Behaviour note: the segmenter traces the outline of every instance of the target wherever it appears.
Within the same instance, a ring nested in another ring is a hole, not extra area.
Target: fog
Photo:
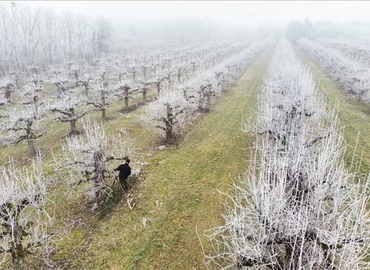
[[[25,2],[26,5],[45,7],[60,11],[67,11],[92,16],[101,15],[115,21],[130,19],[134,18],[139,19],[183,18],[210,19],[216,19],[223,22],[254,25],[267,22],[272,23],[283,24],[295,19],[326,20],[341,22],[356,20],[369,20],[370,2],[354,1],[260,1],[250,1],[246,2],[238,1],[133,1],[125,1],[123,2],[115,1],[37,1],[29,2]]]

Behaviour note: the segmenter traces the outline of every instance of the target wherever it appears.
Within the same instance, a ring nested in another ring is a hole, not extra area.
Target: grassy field
[[[354,156],[354,162],[360,164],[360,175],[362,179],[370,172],[370,138],[368,135],[370,128],[370,116],[367,111],[369,105],[360,102],[348,96],[344,90],[334,81],[313,61],[303,51],[296,47],[295,51],[310,68],[314,75],[318,83],[318,89],[327,98],[328,107],[332,109],[335,104],[339,105],[338,113],[340,122],[340,126],[345,128],[344,134],[347,145],[347,163],[349,166]]]
[[[55,204],[55,221],[54,230],[66,232],[61,234],[62,240],[58,242],[58,249],[53,258],[59,266],[65,269],[205,269],[203,253],[196,229],[197,228],[206,253],[212,255],[212,249],[208,239],[203,235],[205,231],[221,224],[223,208],[222,203],[227,199],[218,192],[233,192],[232,184],[246,169],[250,155],[248,148],[252,146],[254,138],[250,135],[241,131],[242,114],[245,118],[254,117],[257,109],[257,96],[260,91],[272,52],[263,53],[251,66],[247,71],[212,108],[210,112],[198,118],[188,129],[178,143],[160,151],[154,150],[156,146],[163,144],[160,136],[140,126],[137,121],[139,115],[144,112],[144,106],[127,114],[117,114],[123,104],[117,104],[108,110],[107,115],[110,119],[104,122],[107,133],[117,133],[124,127],[135,140],[139,151],[136,158],[148,163],[141,179],[132,179],[133,193],[137,200],[137,205],[131,212],[118,185],[113,186],[113,198],[95,213],[88,209],[84,195],[84,185],[72,191],[64,184],[51,191],[50,198]],[[339,104],[339,117],[341,126],[345,126],[345,138],[348,145],[347,161],[349,165],[353,155],[356,162],[360,162],[360,176],[366,176],[370,170],[370,139],[366,136],[370,128],[370,116],[366,113],[368,105],[353,100],[332,80],[303,52],[299,48],[295,48],[296,52],[311,69],[318,83],[318,90],[324,94],[331,110],[335,104]],[[45,167],[52,173],[50,148],[60,156],[60,144],[68,130],[68,124],[50,123],[48,133],[36,143],[45,154]],[[1,164],[7,163],[8,157],[13,155],[18,164],[27,164],[29,157],[25,155],[26,145],[22,144],[8,148],[2,148],[3,154],[0,159]],[[92,119],[100,119],[100,112],[90,114]],[[114,168],[119,163],[110,165]]]
[[[139,115],[144,112],[144,106],[127,114],[117,114],[123,104],[117,104],[108,110],[107,116],[111,118],[103,123],[108,133],[117,133],[124,127],[136,141],[138,152],[137,158],[148,163],[141,179],[132,179],[133,193],[137,200],[137,205],[131,212],[118,185],[113,186],[113,198],[96,212],[91,212],[86,205],[84,194],[85,185],[71,191],[67,186],[61,185],[51,191],[50,196],[55,206],[55,221],[54,230],[66,232],[61,234],[62,240],[58,242],[58,250],[52,257],[62,269],[205,269],[203,251],[195,228],[197,228],[206,253],[212,255],[212,249],[208,239],[203,235],[205,231],[221,224],[223,208],[222,203],[227,199],[218,192],[233,192],[232,184],[247,167],[250,153],[248,148],[252,146],[254,138],[250,135],[241,131],[242,114],[246,118],[254,117],[257,109],[257,96],[260,91],[272,52],[263,53],[251,66],[248,70],[211,109],[209,113],[201,116],[190,126],[178,143],[160,151],[155,150],[156,146],[163,144],[160,136],[140,126],[137,121]],[[296,47],[295,51],[311,69],[318,83],[318,90],[324,94],[331,110],[335,104],[339,104],[339,117],[341,126],[345,127],[345,139],[348,146],[347,161],[349,165],[353,155],[355,161],[360,163],[360,176],[366,176],[370,170],[370,138],[366,135],[370,128],[370,116],[366,112],[369,106],[352,99],[311,60],[306,54]],[[47,134],[36,143],[45,154],[45,167],[52,174],[52,162],[50,149],[60,156],[60,144],[69,128],[67,123],[50,123]],[[0,164],[6,164],[9,156],[13,156],[18,164],[27,164],[30,158],[24,154],[27,146],[23,143],[9,148],[2,148],[3,154],[0,159]],[[100,119],[100,112],[90,114],[92,119]],[[118,163],[110,165],[115,168]]]
[[[98,215],[87,217],[87,212],[78,212],[76,206],[81,198],[75,196],[68,201],[63,212],[71,214],[78,223],[70,236],[59,243],[60,250],[53,257],[66,269],[204,269],[202,248],[196,233],[196,225],[207,253],[212,253],[211,246],[203,235],[203,231],[223,223],[221,216],[223,209],[221,203],[227,199],[217,191],[232,192],[232,182],[246,169],[250,152],[246,148],[252,146],[253,138],[248,134],[241,132],[241,121],[242,115],[250,117],[254,115],[257,104],[256,100],[271,53],[264,53],[259,58],[225,95],[222,99],[212,106],[211,112],[200,117],[188,130],[180,143],[158,152],[153,153],[144,159],[150,164],[146,167],[144,180],[139,181],[134,188],[134,193],[138,200],[137,206],[131,212],[118,189],[115,189],[115,196],[110,207]],[[158,142],[158,138],[138,126],[135,121],[136,117],[142,110],[137,110],[121,125],[128,128],[133,137],[138,138],[142,152],[150,151]],[[112,121],[106,124],[108,131],[117,129],[117,122]],[[64,200],[59,196],[60,203]]]

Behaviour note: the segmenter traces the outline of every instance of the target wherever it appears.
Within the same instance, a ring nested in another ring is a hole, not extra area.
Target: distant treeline
[[[303,21],[296,20],[290,22],[288,26],[287,33],[288,39],[294,43],[300,38],[316,39],[321,37],[332,38],[337,38],[341,37],[355,40],[370,41],[370,22],[360,22],[356,21],[348,22],[340,22],[322,21],[312,22],[307,19]]]
[[[111,34],[111,27],[107,20],[101,17],[92,18],[73,14],[66,12],[58,14],[49,9],[33,8],[16,2],[0,3],[0,76],[16,71],[27,71],[31,65],[36,65],[44,68],[50,65],[54,65],[66,60],[71,60],[95,58],[108,51]]]

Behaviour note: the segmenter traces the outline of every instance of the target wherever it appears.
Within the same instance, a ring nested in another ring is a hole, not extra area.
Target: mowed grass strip
[[[84,232],[84,236],[78,235],[81,245],[74,250],[79,256],[72,256],[70,261],[65,261],[65,266],[74,269],[204,269],[202,249],[196,233],[196,225],[207,253],[213,253],[210,244],[204,236],[204,231],[223,223],[221,216],[223,209],[221,203],[227,199],[218,192],[233,192],[232,183],[247,167],[250,151],[245,149],[252,146],[253,142],[252,136],[241,131],[241,116],[249,117],[255,114],[257,107],[257,98],[272,52],[265,52],[251,65],[248,70],[225,95],[222,99],[212,106],[210,113],[202,116],[192,125],[179,145],[170,147],[147,158],[148,165],[145,174],[145,180],[136,186],[135,194],[139,201],[134,210],[130,211],[123,200],[89,232]]]
[[[336,104],[340,105],[338,110],[340,126],[345,128],[344,134],[347,145],[347,149],[346,160],[348,165],[351,165],[352,159],[353,157],[355,163],[360,165],[360,176],[363,178],[370,172],[370,138],[368,134],[370,130],[370,115],[366,112],[369,105],[360,102],[351,97],[334,81],[326,74],[321,67],[317,64],[304,52],[297,47],[294,50],[311,69],[318,83],[318,88],[320,92],[324,94],[328,102],[329,108],[333,109]]]

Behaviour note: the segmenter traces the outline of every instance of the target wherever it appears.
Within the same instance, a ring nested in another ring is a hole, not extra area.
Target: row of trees
[[[16,167],[12,159],[8,166],[1,167],[0,184],[0,251],[3,255],[1,264],[7,261],[10,254],[14,266],[19,267],[26,256],[33,254],[37,256],[42,255],[46,263],[52,266],[50,256],[55,249],[55,245],[58,235],[49,231],[54,218],[48,214],[52,212],[51,208],[52,203],[48,201],[48,190],[56,179],[49,179],[45,176],[40,154],[32,163],[31,168],[23,167]],[[106,133],[101,123],[87,119],[83,121],[84,135],[68,137],[62,147],[62,157],[54,158],[54,173],[52,177],[61,179],[71,187],[86,183],[91,183],[88,194],[95,207],[109,197],[112,191],[107,181],[113,174],[110,164],[112,160],[121,160],[130,157],[135,159],[135,144],[126,131],[117,135]]]
[[[360,100],[366,102],[370,102],[370,76],[368,72],[369,65],[364,63],[353,56],[347,56],[339,50],[322,45],[314,41],[305,39],[301,39],[298,43],[305,52],[306,52],[326,70],[333,79],[340,83],[343,88],[350,94],[356,97]]]
[[[352,40],[344,38],[331,39],[323,37],[316,40],[317,42],[326,47],[328,47],[339,50],[347,57],[353,58],[368,65],[370,64],[370,51],[369,42],[365,42],[358,40]]]
[[[174,139],[174,132],[176,128],[181,131],[185,128],[188,123],[197,116],[210,110],[210,104],[223,94],[226,90],[228,85],[236,80],[255,59],[270,43],[266,40],[252,44],[249,48],[238,54],[215,66],[206,72],[198,74],[198,76],[175,88],[164,91],[159,95],[157,100],[149,104],[146,108],[146,112],[141,118],[141,122],[145,125],[159,132],[166,140],[170,140]]]
[[[247,269],[368,269],[370,265],[366,260],[370,230],[370,223],[368,206],[369,178],[364,182],[359,181],[344,166],[345,145],[342,132],[338,127],[338,121],[334,111],[326,111],[324,101],[315,91],[315,85],[311,73],[295,58],[290,44],[284,43],[277,48],[270,67],[261,98],[259,114],[255,125],[246,125],[243,130],[256,132],[255,154],[246,172],[235,186],[235,193],[224,214],[225,224],[213,230],[210,237],[215,247],[217,255],[209,259],[223,269],[236,268]]]
[[[34,141],[45,133],[45,124],[52,119],[48,116],[55,113],[54,120],[70,123],[72,132],[62,144],[62,153],[54,157],[54,169],[53,178],[63,179],[71,187],[76,187],[81,184],[88,185],[88,194],[95,207],[111,195],[112,190],[108,181],[113,176],[112,161],[124,159],[128,157],[135,159],[135,140],[130,138],[128,133],[124,129],[118,134],[107,134],[101,122],[89,120],[87,115],[90,110],[88,104],[101,108],[107,106],[106,100],[120,91],[130,91],[134,80],[124,80],[114,85],[107,80],[109,71],[103,70],[96,81],[96,86],[87,87],[76,86],[75,81],[73,83],[60,81],[55,87],[55,91],[51,91],[50,84],[35,76],[16,92],[9,103],[5,101],[1,124],[3,143],[13,144],[25,139],[32,154],[36,156],[35,166],[28,170],[11,165],[3,168],[4,174],[0,184],[4,193],[0,206],[0,222],[2,227],[0,241],[4,261],[8,260],[10,254],[14,264],[19,264],[25,256],[31,253],[50,255],[55,238],[51,235],[50,228],[53,219],[46,210],[48,182],[43,175],[40,154],[35,150]],[[219,92],[217,96],[248,67],[253,60],[267,45],[266,41],[256,44],[244,50],[225,49],[224,57],[220,54],[215,62],[197,69],[191,79],[181,81],[175,79],[174,83],[160,89],[158,99],[147,105],[148,111],[155,107],[156,102],[164,104],[165,110],[149,112],[150,117],[156,117],[164,126],[167,134],[173,135],[172,127],[186,122],[199,113],[199,109],[212,101],[200,101],[193,95],[198,91],[204,91],[199,96],[206,100],[208,91]],[[81,119],[83,126],[83,132],[76,132],[76,122]],[[193,86],[193,90],[188,92],[183,90],[184,82],[191,83],[185,87]],[[205,52],[204,56],[200,55],[200,62],[207,58]],[[151,87],[147,85],[142,81],[142,86]],[[27,175],[21,180],[21,174]],[[13,192],[20,193],[16,197]],[[151,119],[150,124],[155,123]]]
[[[144,103],[148,101],[148,93],[154,88],[159,93],[167,89],[176,89],[189,83],[186,95],[201,96],[199,105],[200,111],[209,105],[211,97],[215,95],[215,91],[220,88],[224,89],[229,81],[235,78],[235,66],[229,60],[228,70],[222,71],[222,66],[215,81],[214,77],[215,67],[236,55],[242,50],[242,45],[225,47],[225,44],[210,46],[208,50],[193,50],[183,54],[188,58],[168,58],[177,64],[172,68],[166,66],[164,74],[153,70],[137,69],[135,74],[129,79],[128,72],[122,65],[112,68],[105,66],[92,73],[80,76],[78,70],[74,70],[77,75],[70,79],[60,76],[56,71],[52,71],[51,82],[45,75],[42,80],[40,75],[33,75],[29,80],[18,82],[19,88],[17,89],[17,82],[10,80],[2,80],[3,102],[3,110],[0,128],[0,142],[7,146],[16,144],[22,141],[26,141],[31,155],[35,157],[36,153],[34,142],[45,133],[44,123],[51,120],[69,123],[70,127],[69,135],[78,134],[77,121],[93,110],[101,111],[103,120],[106,120],[106,111],[120,100],[124,100],[123,112],[130,111],[129,100],[140,98]],[[190,93],[191,84],[203,84],[204,75],[199,75],[208,71],[208,86],[212,80],[214,85],[201,88],[197,86],[196,93]],[[85,66],[84,70],[93,69],[89,66]],[[215,52],[209,52],[213,48]],[[188,59],[194,59],[189,63]]]

